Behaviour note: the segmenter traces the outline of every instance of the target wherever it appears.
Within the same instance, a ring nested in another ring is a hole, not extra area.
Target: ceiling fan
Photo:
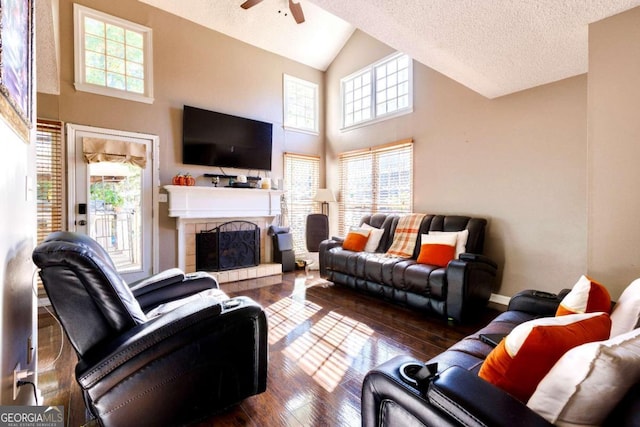
[[[288,6],[297,24],[303,23],[305,20],[303,11],[301,6],[299,2],[295,4],[292,0],[288,0]],[[248,0],[241,4],[242,9],[248,9],[254,6],[263,0]]]

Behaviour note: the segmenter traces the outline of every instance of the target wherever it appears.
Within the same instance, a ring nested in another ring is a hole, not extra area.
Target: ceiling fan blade
[[[248,0],[241,4],[241,7],[244,9],[248,9],[254,6],[262,1],[263,0]]]
[[[289,8],[297,24],[299,24],[305,21],[304,13],[303,12],[300,3],[295,3],[291,0],[289,0]]]

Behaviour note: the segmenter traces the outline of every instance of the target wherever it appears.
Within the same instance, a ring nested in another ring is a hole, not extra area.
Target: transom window
[[[305,132],[318,133],[318,84],[284,74],[284,124],[286,128]]]
[[[396,53],[364,68],[341,80],[342,108],[342,125],[344,129],[412,112],[412,61],[406,54]]]
[[[149,103],[153,102],[152,77],[152,33],[151,29],[74,3],[75,33],[75,86],[77,90],[112,96]]]
[[[341,235],[346,235],[350,227],[358,225],[363,215],[381,212],[386,213],[411,213],[413,208],[413,144],[411,138],[391,144],[340,154],[340,190],[341,194],[339,224]]]

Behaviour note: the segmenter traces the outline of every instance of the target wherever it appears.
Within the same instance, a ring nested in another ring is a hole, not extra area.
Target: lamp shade
[[[332,191],[328,189],[327,189],[322,188],[318,189],[314,198],[313,201],[320,202],[336,202],[335,196],[334,195]]]

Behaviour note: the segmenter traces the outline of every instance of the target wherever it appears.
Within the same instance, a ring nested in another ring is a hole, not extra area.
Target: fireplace
[[[272,248],[266,231],[280,213],[280,199],[282,190],[244,189],[207,186],[184,186],[168,185],[163,187],[169,193],[168,202],[168,215],[176,219],[177,242],[177,266],[188,273],[196,271],[196,244],[197,236],[201,231],[214,229],[225,222],[243,220],[252,222],[260,228],[260,265],[256,266],[215,272],[210,273],[221,283],[264,277],[282,273],[281,264],[273,263]]]
[[[260,265],[260,228],[254,223],[247,221],[229,221],[209,230],[204,230],[196,235],[196,271],[223,271]]]

